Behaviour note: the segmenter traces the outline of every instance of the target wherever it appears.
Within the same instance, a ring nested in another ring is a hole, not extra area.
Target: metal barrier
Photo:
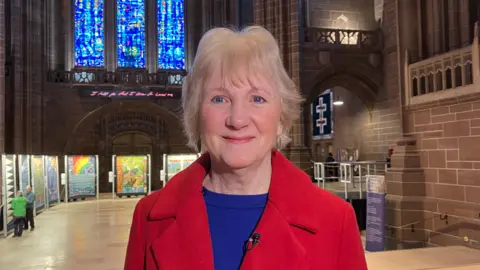
[[[324,189],[329,190],[327,182],[338,182],[344,184],[341,193],[344,193],[344,198],[348,200],[350,192],[358,193],[360,199],[362,199],[366,190],[367,175],[385,175],[387,168],[387,161],[367,161],[345,162],[316,162],[312,161],[314,165],[314,178],[318,186]],[[338,174],[334,172],[338,169]],[[337,189],[336,192],[340,192]]]

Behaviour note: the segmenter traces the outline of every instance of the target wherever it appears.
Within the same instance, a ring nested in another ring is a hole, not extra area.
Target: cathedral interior
[[[385,250],[407,251],[432,247],[453,248],[439,253],[404,252],[396,257],[380,257],[382,252],[366,254],[371,269],[480,269],[480,102],[480,0],[110,0],[13,0],[0,2],[0,151],[2,155],[1,206],[7,207],[11,193],[22,187],[22,174],[28,173],[27,179],[35,179],[36,162],[43,164],[39,179],[49,174],[49,166],[55,167],[57,206],[50,208],[49,200],[37,221],[49,226],[25,248],[36,261],[26,259],[17,269],[121,269],[131,216],[137,193],[117,192],[111,176],[124,157],[147,157],[148,192],[162,189],[171,174],[170,157],[196,157],[197,153],[187,147],[181,119],[181,91],[183,80],[191,66],[201,37],[209,29],[219,26],[241,28],[251,25],[261,25],[271,32],[278,41],[286,69],[305,99],[300,120],[295,122],[291,131],[292,141],[282,152],[300,168],[310,175],[313,183],[338,194],[354,204],[361,229],[368,226],[362,204],[366,191],[362,190],[362,178],[373,170],[385,179]],[[109,200],[103,205],[91,206],[101,211],[95,216],[81,200],[69,196],[65,178],[76,157],[92,157],[96,170],[96,190],[86,200]],[[0,264],[12,268],[20,259],[12,255],[22,246],[7,239],[0,239]],[[117,240],[97,245],[87,228],[100,225],[102,234]],[[62,264],[46,257],[67,256],[75,253],[82,254],[74,264]],[[425,261],[425,268],[414,266],[394,266],[409,260]],[[57,230],[64,230],[65,239],[54,239]],[[118,211],[118,215],[107,218],[104,211]],[[8,213],[6,207],[2,213],[7,228]],[[42,237],[52,238],[51,246],[47,247]],[[73,222],[69,217],[72,210],[79,214]],[[77,230],[69,222],[85,224]],[[101,247],[106,253],[105,257],[97,257]],[[110,218],[117,221],[107,230]],[[64,247],[63,253],[49,253]]]

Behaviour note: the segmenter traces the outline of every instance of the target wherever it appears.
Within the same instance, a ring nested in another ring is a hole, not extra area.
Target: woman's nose
[[[230,109],[230,113],[226,120],[226,125],[231,128],[234,129],[241,129],[247,126],[248,126],[250,119],[248,107],[243,104],[235,103],[237,104],[232,104],[231,108]]]

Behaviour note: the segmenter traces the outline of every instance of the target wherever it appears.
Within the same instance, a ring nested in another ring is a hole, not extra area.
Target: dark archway
[[[306,144],[311,147],[313,152],[314,143],[311,132],[311,113],[310,104],[322,93],[326,90],[331,89],[343,88],[345,92],[350,92],[353,97],[359,101],[355,108],[360,108],[363,104],[365,113],[360,114],[363,119],[371,120],[373,110],[377,101],[382,93],[382,86],[383,82],[382,73],[377,69],[368,64],[356,63],[345,65],[329,65],[320,70],[314,78],[310,81],[309,85],[304,85],[304,89],[306,94],[306,100],[303,111],[304,137]],[[320,141],[316,141],[316,143],[333,143],[337,136],[333,139],[329,139]],[[341,131],[339,134],[343,134]]]
[[[305,90],[307,90],[307,104],[310,104],[319,94],[328,89],[339,86],[349,90],[363,101],[367,107],[372,108],[374,105],[380,92],[383,81],[381,72],[369,65],[361,64],[350,64],[348,65],[329,65],[323,68],[311,82],[310,84],[305,86]]]
[[[172,112],[152,102],[146,101],[115,101],[98,108],[87,114],[77,123],[73,131],[70,135],[64,149],[64,153],[69,154],[75,153],[76,145],[84,132],[93,128],[99,119],[101,119],[107,115],[112,115],[127,111],[137,112],[152,115],[161,115],[162,119],[167,123],[170,128],[179,130],[183,129],[180,119]]]

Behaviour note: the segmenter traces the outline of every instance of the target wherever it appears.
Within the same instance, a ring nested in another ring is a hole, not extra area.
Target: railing
[[[480,91],[480,52],[478,30],[478,22],[475,25],[474,43],[470,46],[432,57],[428,59],[411,64],[408,64],[409,55],[406,52],[405,71],[405,84],[406,88],[405,95],[406,105],[415,105],[435,101],[442,99],[451,98]]]
[[[113,86],[120,85],[126,87],[152,87],[175,88],[180,88],[186,75],[186,71],[170,70],[163,70],[152,73],[148,73],[148,71],[143,69],[120,69],[112,72],[101,69],[75,69],[70,71],[60,70],[53,70],[49,71],[47,80],[51,83],[69,84],[73,86]]]
[[[424,230],[428,231],[427,235],[423,239],[420,234],[415,234],[421,238],[411,239],[411,237],[406,237],[404,233],[401,233],[399,240],[405,243],[417,243],[422,242],[426,243],[431,234],[449,234],[449,232],[457,230],[463,227],[469,230],[475,230],[471,228],[474,226],[478,229],[479,226],[474,222],[471,221],[480,217],[480,212],[472,211],[472,218],[469,218],[455,215],[455,208],[452,212],[446,213],[438,213],[423,219],[399,226],[394,226],[386,225],[389,237],[397,238],[396,235],[397,231],[402,231],[409,230],[411,236],[418,230]],[[470,247],[480,249],[480,239],[474,239],[460,233],[459,237],[463,237],[463,241]],[[441,229],[435,230],[436,229],[430,230],[424,228],[424,224],[428,222],[439,225],[434,221],[438,219],[438,223],[444,223]],[[448,218],[452,217],[453,222]]]
[[[381,31],[344,30],[340,29],[317,28],[305,28],[304,39],[304,46],[309,47],[313,47],[314,49],[331,48],[353,48],[370,50],[374,51],[382,49],[382,38]]]
[[[313,162],[314,178],[318,187],[341,194],[347,199],[353,195],[351,194],[358,194],[359,198],[362,199],[367,186],[367,176],[372,175],[385,175],[387,168],[387,162],[383,161],[362,161],[358,162]]]

